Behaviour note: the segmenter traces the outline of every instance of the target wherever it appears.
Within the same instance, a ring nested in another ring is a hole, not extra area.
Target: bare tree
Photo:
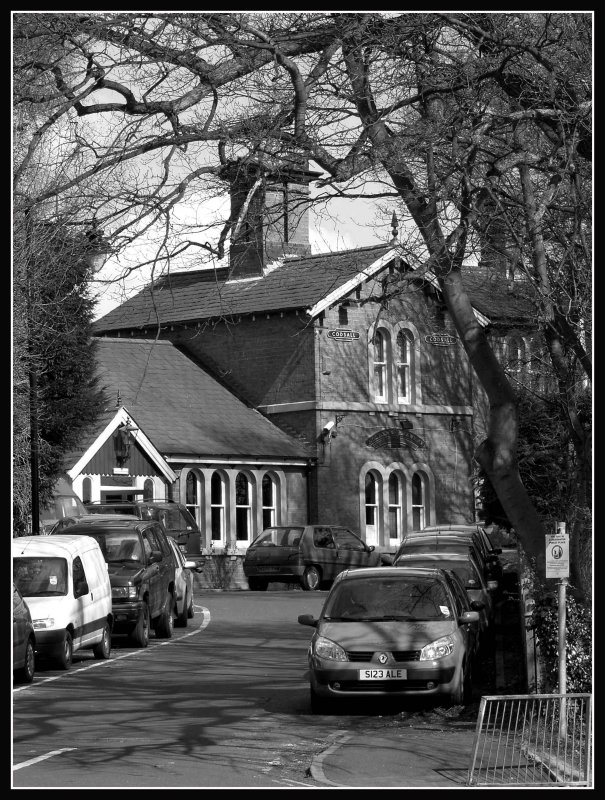
[[[36,126],[24,133],[15,163],[15,206],[20,210],[76,198],[79,208],[93,213],[122,249],[140,237],[156,237],[148,261],[156,270],[168,268],[178,258],[221,258],[225,241],[238,219],[218,220],[222,233],[211,235],[214,221],[180,225],[178,209],[223,193],[225,168],[296,149],[326,171],[317,199],[363,194],[363,181],[377,185],[376,195],[398,203],[402,227],[410,233],[404,255],[420,267],[436,275],[452,318],[490,406],[490,426],[477,454],[526,550],[542,570],[544,526],[520,479],[516,456],[518,428],[516,392],[473,311],[464,280],[468,259],[487,240],[495,241],[487,223],[497,214],[505,257],[527,272],[537,316],[559,383],[561,404],[586,470],[589,459],[590,426],[574,412],[572,387],[590,379],[590,242],[591,15],[504,12],[492,14],[385,13],[96,13],[82,14],[38,13],[14,15],[16,108],[36,109]],[[26,178],[42,146],[54,155],[35,194]]]

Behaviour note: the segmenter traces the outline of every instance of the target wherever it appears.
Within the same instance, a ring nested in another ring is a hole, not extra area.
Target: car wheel
[[[193,596],[191,596],[187,610],[187,615],[190,620],[194,617],[194,600]]]
[[[253,591],[266,591],[268,587],[268,580],[260,578],[250,577],[248,580],[249,589]]]
[[[319,589],[321,582],[321,571],[315,566],[313,565],[306,568],[301,580],[302,588],[307,591],[315,591]]]
[[[450,695],[450,704],[454,706],[464,705],[464,701],[465,685],[467,681],[467,672],[465,667],[461,665],[461,669],[455,686]]]
[[[111,632],[108,624],[106,623],[103,630],[101,641],[93,647],[93,652],[95,659],[109,659],[111,655]]]
[[[60,669],[67,670],[71,667],[73,655],[73,640],[70,632],[66,630],[64,636],[63,640],[57,652],[56,660]]]
[[[145,602],[140,612],[139,618],[130,637],[134,644],[139,647],[143,648],[148,647],[150,626],[150,617],[148,605]]]
[[[188,623],[189,616],[188,615],[188,595],[186,595],[184,599],[182,611],[177,613],[176,619],[174,621],[174,627],[186,627]]]
[[[311,710],[313,714],[327,714],[334,710],[334,702],[330,699],[318,696],[311,685],[310,690],[310,700]]]
[[[32,638],[29,638],[27,642],[26,647],[23,667],[17,670],[15,670],[14,675],[18,682],[27,683],[31,683],[33,680],[35,672],[35,650]]]
[[[173,607],[174,603],[172,594],[169,592],[165,600],[164,608],[157,621],[155,629],[157,638],[171,638],[173,630],[174,619],[173,616]]]

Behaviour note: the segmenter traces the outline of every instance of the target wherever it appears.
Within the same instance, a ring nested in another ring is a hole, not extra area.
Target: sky
[[[391,222],[392,210],[383,216],[375,201],[359,199],[347,200],[338,198],[331,200],[329,212],[323,204],[311,210],[309,235],[312,253],[332,252],[375,245],[391,240]],[[98,319],[144,288],[152,278],[152,267],[146,267],[134,270],[126,277],[122,277],[126,263],[125,254],[121,254],[117,257],[110,257],[91,286],[96,298],[95,319]],[[228,214],[228,198],[226,194],[223,207],[214,203],[212,213]],[[137,263],[137,252],[133,251],[127,254],[128,268]],[[150,253],[139,247],[140,261],[146,260]],[[192,219],[200,216],[200,209],[191,210]],[[182,267],[176,265],[171,268],[175,271],[182,271]],[[200,267],[206,266],[200,260]]]

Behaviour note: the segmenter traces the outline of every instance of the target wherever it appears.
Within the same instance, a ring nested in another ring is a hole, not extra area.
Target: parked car
[[[310,614],[299,615],[298,623],[315,628],[308,650],[308,660],[311,706],[314,713],[326,710],[334,700],[349,701],[361,697],[441,697],[454,704],[468,703],[471,699],[473,666],[479,647],[479,610],[469,599],[454,573],[442,568],[382,566],[378,568],[355,569],[342,572],[335,580],[317,620]]]
[[[437,526],[430,526],[423,529],[422,533],[430,532],[434,532],[439,535],[449,535],[452,533],[467,536],[476,542],[491,570],[493,580],[498,581],[498,590],[501,586],[503,569],[500,557],[502,551],[501,547],[494,545],[488,533],[483,525],[477,523],[469,524],[448,524],[450,523]]]
[[[493,631],[495,608],[494,600],[484,580],[481,568],[472,552],[462,553],[432,551],[419,553],[401,554],[394,560],[393,567],[436,567],[450,570],[459,576],[470,601],[478,601],[482,603],[482,608],[480,612],[480,631],[483,639],[489,639]]]
[[[481,549],[475,538],[463,533],[438,533],[431,531],[423,531],[423,535],[405,537],[399,546],[393,559],[394,564],[400,555],[407,554],[428,552],[455,553],[467,553],[471,551],[474,555],[477,563],[481,569],[484,580],[488,589],[492,594],[496,593],[499,587],[499,582],[495,579],[491,563],[486,560],[485,551]]]
[[[201,532],[194,518],[185,505],[171,500],[143,500],[139,501],[110,503],[86,503],[86,514],[131,514],[140,519],[160,521],[164,526],[167,534],[175,539],[180,549],[188,557],[199,558],[201,551]]]
[[[330,584],[339,573],[348,568],[377,566],[380,562],[380,556],[373,546],[367,546],[360,537],[345,526],[323,525],[276,526],[265,529],[248,547],[243,564],[243,568],[250,590],[266,591],[269,582],[300,583],[303,589],[313,591]]]
[[[151,628],[158,638],[171,638],[173,629],[175,606],[175,564],[172,551],[161,523],[129,517],[118,517],[97,522],[92,520],[75,524],[68,528],[70,537],[89,536],[97,541],[107,565],[111,587],[111,596],[113,601],[114,629],[115,634],[128,634],[136,646],[144,647],[148,645]]]
[[[74,517],[82,515],[87,513],[85,506],[80,499],[69,486],[66,481],[59,481],[57,485],[57,490],[51,499],[41,504],[40,508],[39,523],[39,531],[41,535],[48,535],[50,531],[57,521],[69,516]]]
[[[172,552],[175,564],[175,613],[176,615],[174,623],[176,627],[186,627],[189,619],[194,618],[194,596],[193,571],[202,571],[194,561],[186,560],[173,537],[168,537],[167,540]]]
[[[111,654],[111,633],[113,625],[112,594],[107,567],[97,541],[90,537],[75,537],[68,535],[30,536],[14,539],[12,545],[13,567],[13,580],[29,606],[36,638],[36,654],[54,659],[62,669],[70,669],[74,652],[81,649],[92,649],[96,659],[108,659]]]
[[[13,651],[13,676],[16,681],[24,683],[32,683],[35,673],[35,633],[29,608],[18,588],[13,581],[13,620],[12,629]]]

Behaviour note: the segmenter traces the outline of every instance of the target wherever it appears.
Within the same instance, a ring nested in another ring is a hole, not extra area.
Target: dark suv
[[[122,518],[110,519],[105,516],[97,520],[91,515],[87,521],[77,521],[64,530],[62,534],[90,536],[98,542],[107,563],[111,586],[114,621],[113,633],[127,633],[138,647],[147,647],[150,629],[154,630],[158,638],[171,638],[173,629],[175,609],[175,561],[161,524],[156,521]]]
[[[167,533],[175,539],[181,551],[188,557],[199,558],[201,550],[201,533],[194,518],[184,504],[168,500],[144,500],[140,501],[107,503],[85,503],[87,514],[132,514],[140,519],[161,521]]]

